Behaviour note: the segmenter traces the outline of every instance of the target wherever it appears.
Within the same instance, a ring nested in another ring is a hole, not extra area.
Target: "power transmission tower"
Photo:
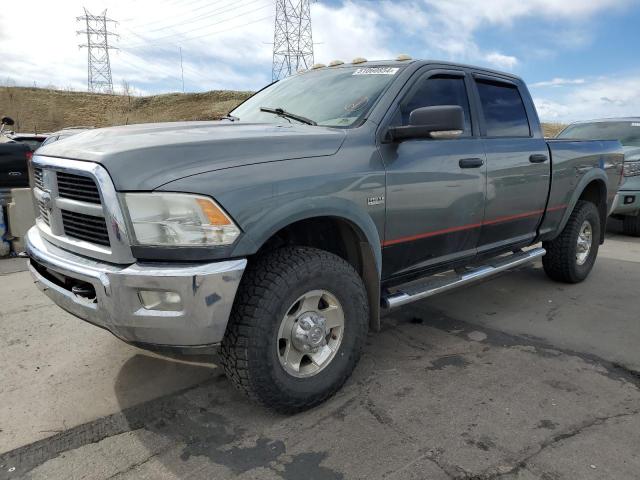
[[[314,58],[310,6],[311,0],[276,0],[276,11],[274,41],[272,73],[272,80],[275,81],[297,72],[300,69],[308,69],[314,64]]]
[[[87,29],[76,32],[79,34],[86,34],[88,43],[79,45],[80,48],[87,48],[88,52],[88,91],[99,93],[113,93],[113,85],[109,55],[109,50],[116,48],[108,44],[110,36],[117,36],[116,34],[108,31],[108,24],[115,21],[106,17],[106,10],[100,15],[93,15],[84,8],[85,15],[77,17],[77,21],[84,21]]]

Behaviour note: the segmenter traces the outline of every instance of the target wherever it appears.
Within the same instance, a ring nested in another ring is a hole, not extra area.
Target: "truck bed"
[[[547,205],[565,207],[554,212],[548,211],[540,228],[540,233],[542,240],[548,240],[549,236],[560,231],[584,187],[594,180],[599,179],[606,187],[608,208],[612,205],[621,180],[624,157],[624,151],[622,145],[616,140],[555,140],[547,140],[551,160],[551,180],[548,203]],[[605,219],[608,211],[603,213]]]

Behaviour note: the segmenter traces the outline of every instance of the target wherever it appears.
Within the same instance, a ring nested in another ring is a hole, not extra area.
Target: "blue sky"
[[[640,38],[640,0],[410,0],[388,1],[362,0],[319,0],[312,4],[313,29],[316,61],[325,63],[337,58],[347,61],[359,55],[378,60],[406,52],[417,58],[431,58],[477,64],[514,72],[527,80],[543,120],[566,121],[604,116],[640,115],[640,55],[636,54]],[[86,51],[77,48],[82,39],[75,32],[83,27],[76,20],[85,5],[94,14],[108,8],[108,15],[119,22],[113,27],[120,37],[113,42],[120,49],[111,53],[114,87],[121,89],[124,80],[139,94],[181,91],[179,47],[183,52],[186,91],[221,89],[254,90],[269,82],[275,0],[94,0],[54,2],[37,0],[28,2],[15,2],[0,11],[0,84],[50,86],[79,90],[86,89]]]

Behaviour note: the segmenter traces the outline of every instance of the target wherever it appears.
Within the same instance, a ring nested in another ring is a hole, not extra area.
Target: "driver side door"
[[[451,139],[411,139],[400,142],[381,142],[380,149],[386,169],[387,182],[385,239],[383,243],[383,280],[410,275],[458,260],[475,257],[484,215],[486,186],[486,159],[478,127],[474,124],[469,92],[469,80],[464,70],[431,70],[419,74],[417,79],[406,87],[393,111],[387,126],[407,125],[411,111],[421,107],[447,105],[458,105],[464,110],[465,128],[461,136]]]

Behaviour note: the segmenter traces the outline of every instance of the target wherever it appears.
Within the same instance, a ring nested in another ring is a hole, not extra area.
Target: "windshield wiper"
[[[281,108],[276,108],[260,107],[261,112],[271,113],[285,118],[296,120],[302,123],[309,125],[317,126],[316,122],[308,118],[288,112]]]

